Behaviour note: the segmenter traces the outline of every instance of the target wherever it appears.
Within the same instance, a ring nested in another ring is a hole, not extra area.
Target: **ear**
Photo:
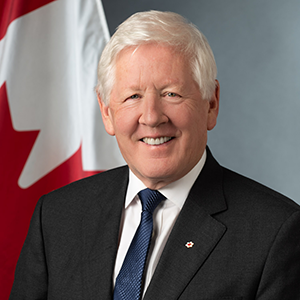
[[[97,95],[98,102],[99,104],[102,117],[103,122],[105,127],[106,132],[111,135],[114,136],[115,134],[113,123],[112,115],[111,114],[109,105],[105,105],[103,101],[101,99],[99,95]]]
[[[209,107],[207,123],[207,130],[211,130],[216,126],[219,109],[220,88],[220,86],[218,80],[214,80],[216,81],[216,85],[215,90],[210,100],[209,101]]]

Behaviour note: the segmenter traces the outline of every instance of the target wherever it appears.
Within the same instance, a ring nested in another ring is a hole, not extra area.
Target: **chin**
[[[147,172],[143,173],[142,176],[143,179],[148,182],[157,183],[165,183],[162,185],[166,185],[177,179],[175,179],[175,174],[174,174],[167,172],[158,172],[157,170],[153,170],[152,173],[148,168]],[[173,177],[173,181],[172,179]]]

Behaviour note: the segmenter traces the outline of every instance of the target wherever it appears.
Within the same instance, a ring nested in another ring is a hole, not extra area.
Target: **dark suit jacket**
[[[226,300],[249,299],[269,300],[300,299],[300,208],[295,203],[281,195],[255,182],[222,167],[216,162],[208,150],[208,156],[204,168],[192,188],[170,236],[144,298],[146,300],[162,300],[221,299]],[[112,299],[112,277],[118,244],[119,224],[128,181],[128,167],[121,167],[71,184],[41,198],[37,205],[15,274],[15,280],[10,299],[72,299],[105,300]],[[191,249],[184,246],[189,240],[195,244]]]

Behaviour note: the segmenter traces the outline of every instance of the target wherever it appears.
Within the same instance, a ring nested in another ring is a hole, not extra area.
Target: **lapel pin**
[[[188,242],[184,245],[188,248],[192,248],[194,245],[194,244],[191,240],[190,242]]]

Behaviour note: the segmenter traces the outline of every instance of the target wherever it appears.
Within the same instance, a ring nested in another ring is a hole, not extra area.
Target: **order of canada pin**
[[[188,248],[192,248],[194,245],[194,244],[191,240],[190,242],[188,242],[184,245]]]

